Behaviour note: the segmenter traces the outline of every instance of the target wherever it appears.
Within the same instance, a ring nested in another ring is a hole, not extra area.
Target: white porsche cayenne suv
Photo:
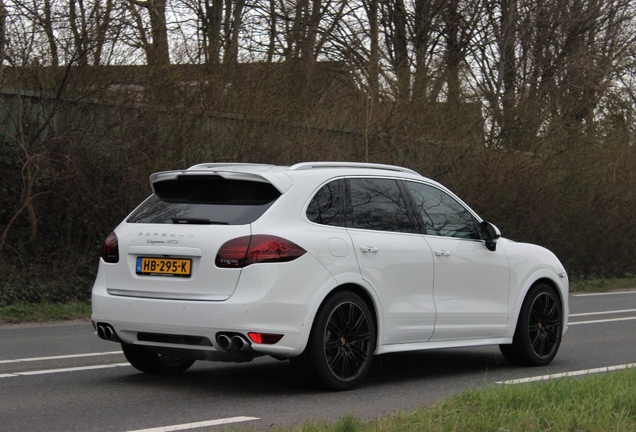
[[[161,172],[150,176],[153,193],[106,238],[92,295],[92,320],[98,337],[120,343],[127,360],[140,371],[157,374],[182,373],[197,360],[248,362],[260,355],[289,360],[303,380],[315,387],[334,390],[350,389],[362,382],[369,371],[374,355],[406,351],[496,344],[510,363],[539,366],[552,362],[568,325],[568,281],[564,268],[554,254],[544,248],[501,238],[497,227],[483,220],[447,188],[406,168],[368,163],[314,162],[285,166],[213,163],[199,164],[186,170]]]

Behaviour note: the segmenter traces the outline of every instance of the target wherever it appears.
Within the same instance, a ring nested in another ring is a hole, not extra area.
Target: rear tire
[[[291,359],[292,365],[301,379],[312,387],[323,389],[340,391],[352,389],[362,382],[371,368],[373,353],[375,349],[376,331],[372,314],[363,299],[353,292],[341,291],[326,300],[317,313],[305,351],[299,356]]]
[[[530,366],[544,366],[550,363],[556,355],[561,342],[563,323],[563,313],[562,304],[559,296],[550,286],[540,283],[530,289],[524,301],[519,317],[512,344],[508,345],[500,345],[500,350],[506,360],[512,364]]]
[[[122,349],[126,358],[132,366],[142,372],[151,374],[166,375],[173,375],[182,373],[192,366],[195,360],[170,357],[161,355],[153,352],[142,346],[121,343]]]

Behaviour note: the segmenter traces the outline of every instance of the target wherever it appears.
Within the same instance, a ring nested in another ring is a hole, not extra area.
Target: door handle
[[[451,254],[451,252],[446,250],[435,250],[434,253],[437,256],[450,256]]]
[[[377,247],[367,246],[360,246],[360,250],[364,253],[377,253],[379,249]]]

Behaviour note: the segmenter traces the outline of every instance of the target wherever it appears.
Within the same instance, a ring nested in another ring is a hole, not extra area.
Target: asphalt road
[[[288,363],[263,357],[247,364],[233,364],[198,362],[183,375],[171,377],[151,376],[138,372],[126,363],[118,344],[98,340],[88,322],[0,327],[0,431],[135,431],[143,429],[165,432],[167,426],[180,425],[187,427],[209,425],[196,430],[221,430],[224,426],[208,426],[234,419],[235,425],[268,429],[272,426],[298,424],[308,420],[334,420],[348,413],[368,418],[428,404],[463,390],[504,381],[636,363],[636,291],[598,295],[570,295],[570,328],[564,338],[559,354],[549,366],[541,368],[514,367],[507,364],[496,347],[455,349],[377,356],[365,385],[353,391],[338,393],[327,393],[308,390],[298,383]]]

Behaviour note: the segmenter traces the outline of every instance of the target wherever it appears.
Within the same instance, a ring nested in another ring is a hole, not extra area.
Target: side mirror
[[[480,224],[481,237],[485,242],[487,248],[491,251],[496,251],[496,245],[497,239],[501,237],[501,233],[498,228],[494,225],[488,222],[483,221]]]

